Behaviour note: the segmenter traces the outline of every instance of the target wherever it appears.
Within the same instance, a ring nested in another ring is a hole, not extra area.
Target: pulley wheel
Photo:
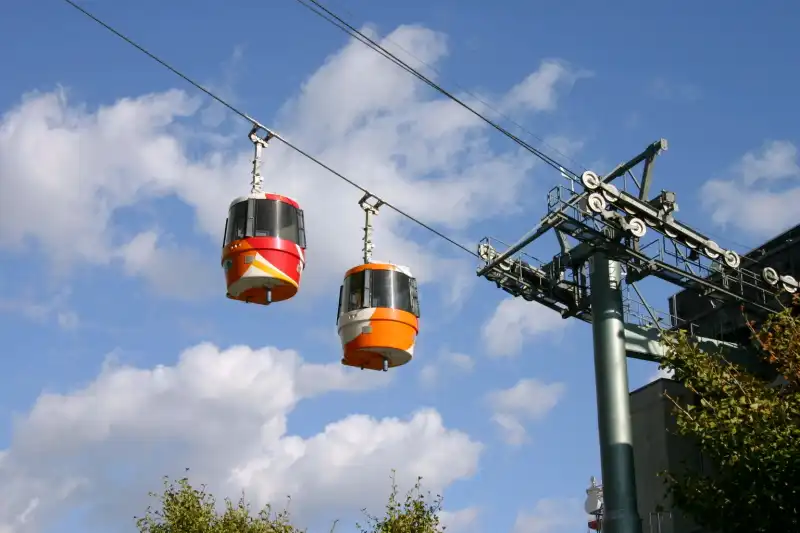
[[[596,213],[602,213],[605,209],[607,204],[606,201],[601,194],[597,193],[593,193],[588,196],[587,201],[587,205],[590,210]]]
[[[629,228],[630,233],[637,238],[642,238],[646,233],[647,228],[643,220],[639,218],[633,217],[627,221]]]
[[[707,241],[706,245],[705,245],[703,250],[706,256],[713,260],[713,259],[717,259],[720,255],[720,251],[717,251],[718,245],[713,241]]]
[[[794,294],[798,289],[798,285],[796,280],[791,276],[787,275],[782,277],[781,281],[783,290],[790,294]]]
[[[605,188],[601,191],[603,195],[608,202],[612,202],[616,200],[619,196],[619,190],[612,184],[607,184]]]
[[[600,185],[601,181],[597,174],[591,171],[585,171],[581,176],[581,181],[585,188],[589,190],[593,190],[597,189]]]
[[[762,270],[762,278],[764,282],[771,286],[777,286],[780,281],[780,277],[775,269],[771,267],[767,267]]]
[[[738,268],[740,264],[740,257],[735,251],[729,250],[724,252],[723,259],[726,265],[731,268],[734,269]]]

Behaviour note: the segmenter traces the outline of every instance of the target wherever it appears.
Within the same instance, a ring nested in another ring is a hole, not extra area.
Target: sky
[[[227,300],[219,255],[228,202],[250,190],[248,124],[59,0],[0,4],[0,336],[3,348],[0,398],[0,533],[131,532],[164,476],[189,475],[219,496],[244,494],[255,503],[289,504],[298,524],[323,532],[338,518],[337,532],[348,533],[364,507],[378,513],[388,493],[393,468],[402,491],[421,475],[426,489],[443,494],[448,532],[571,533],[586,530],[583,502],[590,475],[600,476],[590,327],[514,298],[475,276],[476,259],[385,209],[375,220],[375,258],[410,265],[421,284],[421,329],[413,361],[384,374],[342,367],[334,313],[342,274],[360,261],[362,213],[356,204],[362,193],[276,142],[265,151],[264,189],[293,196],[306,210],[308,264],[296,298],[267,308]],[[528,140],[571,168],[607,171],[662,136],[670,146],[657,160],[653,188],[676,191],[682,220],[741,253],[797,222],[800,188],[796,95],[798,46],[793,32],[800,6],[775,0],[730,7],[730,2],[527,2],[330,0],[328,6],[454,93],[478,95],[492,107],[479,109]],[[81,4],[313,155],[400,208],[472,248],[485,235],[513,242],[545,214],[547,191],[561,180],[557,173],[422,83],[290,0],[119,3],[90,0]],[[631,360],[628,379],[633,390],[657,378],[657,365]],[[663,310],[675,288],[657,281],[645,284],[648,302]],[[551,235],[533,251],[547,258],[557,251]]]

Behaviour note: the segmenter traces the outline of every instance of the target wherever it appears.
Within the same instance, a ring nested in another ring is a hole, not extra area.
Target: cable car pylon
[[[742,304],[752,313],[768,313],[781,310],[783,295],[797,293],[799,282],[789,275],[781,275],[770,267],[753,271],[750,263],[743,267],[741,258],[735,251],[724,249],[700,232],[673,218],[678,209],[675,192],[665,191],[648,200],[654,159],[667,148],[666,140],[662,139],[651,144],[640,154],[603,176],[587,170],[579,178],[563,173],[570,186],[559,185],[548,191],[548,211],[538,224],[519,241],[500,254],[487,236],[482,240],[477,250],[483,261],[477,273],[508,293],[538,302],[560,313],[563,318],[575,317],[592,324],[600,449],[604,498],[603,531],[610,533],[641,533],[641,522],[638,516],[626,357],[631,351],[656,361],[660,355],[659,330],[691,327],[674,316],[670,324],[661,324],[653,311],[647,308],[654,322],[649,328],[626,323],[622,296],[623,282],[631,285],[648,276],[654,276],[717,301]],[[523,257],[522,249],[552,230],[558,239],[561,251],[547,263]],[[640,182],[633,173],[633,168],[644,163]],[[642,241],[649,229],[657,235],[650,243]],[[624,179],[621,188],[611,183],[620,177]],[[714,339],[698,339],[703,343],[715,343]]]

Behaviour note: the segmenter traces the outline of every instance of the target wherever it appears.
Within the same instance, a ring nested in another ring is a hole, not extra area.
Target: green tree
[[[699,525],[709,529],[729,533],[747,532],[800,531],[800,378],[800,320],[788,309],[771,317],[757,330],[750,324],[753,339],[765,360],[786,379],[788,385],[779,388],[727,361],[723,354],[703,352],[684,332],[663,336],[669,350],[660,367],[674,370],[674,378],[695,394],[700,401],[690,406],[670,397],[675,407],[678,432],[695,440],[714,468],[714,473],[704,474],[689,470],[664,474],[674,504]]]
[[[442,533],[446,528],[440,524],[439,514],[442,508],[442,498],[439,494],[432,498],[431,493],[423,494],[421,487],[422,478],[418,478],[415,485],[406,495],[402,503],[398,498],[398,489],[393,470],[391,478],[392,486],[390,496],[385,508],[385,514],[381,517],[374,516],[363,510],[368,522],[364,525],[356,524],[360,533]]]
[[[159,501],[157,507],[148,506],[145,516],[134,519],[140,533],[301,533],[301,530],[292,525],[288,511],[274,512],[272,506],[266,505],[257,513],[253,513],[243,494],[236,503],[226,498],[222,512],[217,509],[216,500],[202,485],[199,489],[192,486],[186,477],[175,482],[166,477],[164,481],[164,493],[149,493]],[[393,471],[391,493],[383,517],[377,517],[363,511],[367,518],[367,525],[356,524],[360,533],[441,533],[445,528],[438,523],[442,499],[439,495],[434,498],[422,493],[421,477],[402,503],[398,499],[398,492]],[[338,521],[334,521],[330,531],[334,531]]]
[[[223,512],[219,513],[216,507],[216,499],[206,491],[204,485],[199,489],[193,487],[185,477],[175,483],[168,478],[164,479],[164,494],[149,493],[160,501],[158,508],[148,507],[144,517],[136,518],[136,525],[141,533],[301,533],[290,523],[288,511],[273,512],[272,506],[267,505],[257,513],[253,513],[242,495],[236,503],[226,498]]]

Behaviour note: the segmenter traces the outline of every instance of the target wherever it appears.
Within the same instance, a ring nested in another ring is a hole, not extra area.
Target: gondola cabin
[[[343,349],[342,364],[363,369],[382,370],[406,364],[412,359],[419,326],[419,307],[417,283],[408,268],[388,263],[367,263],[355,267],[346,272],[340,291],[337,327]]]
[[[228,298],[263,305],[290,299],[297,293],[305,263],[306,240],[303,211],[295,200],[281,195],[265,193],[252,193],[248,196],[235,199],[230,205],[225,231],[222,253],[222,266],[225,273]]]

